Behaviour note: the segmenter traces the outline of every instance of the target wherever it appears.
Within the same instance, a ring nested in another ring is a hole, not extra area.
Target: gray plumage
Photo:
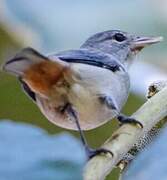
[[[121,70],[125,71],[124,66],[123,64],[119,62],[117,58],[112,55],[105,53],[99,50],[93,49],[84,49],[80,48],[79,50],[72,50],[60,52],[56,54],[55,55],[50,55],[49,57],[54,59],[54,56],[57,58],[58,57],[62,60],[71,63],[81,63],[88,64],[104,68],[108,69],[114,72],[118,70],[119,70],[123,69]]]
[[[26,92],[36,103],[42,112],[50,121],[59,126],[70,129],[77,129],[76,125],[73,121],[71,114],[67,113],[65,109],[69,104],[77,113],[79,118],[81,129],[86,130],[95,128],[101,125],[115,117],[119,116],[120,112],[128,97],[130,86],[130,80],[128,72],[128,68],[135,56],[145,45],[154,43],[159,41],[160,39],[140,37],[118,30],[111,30],[95,34],[86,40],[79,49],[66,51],[54,54],[47,57],[30,48],[24,49],[11,60],[6,63],[4,67],[5,70],[13,73],[18,76]],[[55,79],[59,78],[61,76],[59,82],[51,82]],[[38,66],[35,71],[30,68],[35,66]],[[54,76],[51,71],[55,71],[55,77],[51,77]],[[45,66],[40,69],[40,67],[42,63]],[[68,73],[63,70],[68,68]],[[124,120],[127,118],[120,118],[120,120]],[[51,87],[48,86],[53,83]],[[35,80],[36,77],[39,81]],[[129,123],[132,120],[128,120]]]
[[[24,49],[4,65],[4,70],[14,74],[18,77],[26,93],[30,96],[40,109],[42,113],[46,116],[48,120],[57,125],[64,128],[76,130],[80,132],[82,142],[89,157],[90,158],[99,153],[111,152],[105,149],[92,150],[88,145],[84,137],[82,130],[86,130],[93,129],[107,122],[115,117],[122,123],[137,123],[141,125],[137,120],[125,116],[120,113],[123,106],[127,100],[130,88],[130,80],[128,72],[128,68],[138,52],[147,45],[159,42],[163,38],[144,37],[140,37],[118,30],[111,30],[95,34],[86,40],[80,48],[76,50],[71,50],[62,52],[47,56],[43,56],[32,48],[28,48]]]

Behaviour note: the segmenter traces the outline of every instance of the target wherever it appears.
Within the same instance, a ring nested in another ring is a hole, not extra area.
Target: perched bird
[[[83,144],[89,157],[92,157],[97,154],[109,151],[105,149],[91,149],[88,145],[84,136],[83,131],[95,128],[116,117],[121,123],[137,123],[141,125],[137,120],[127,117],[120,113],[123,106],[127,100],[129,92],[130,84],[128,70],[131,63],[134,59],[137,53],[147,45],[153,44],[161,41],[162,37],[141,37],[117,30],[111,30],[107,31],[101,32],[90,37],[79,49],[66,51],[47,56],[43,55],[31,48],[26,48],[19,52],[15,57],[4,64],[3,69],[8,72],[12,73],[18,77],[25,91],[37,105],[48,120],[57,125],[64,128],[76,130],[79,130]]]

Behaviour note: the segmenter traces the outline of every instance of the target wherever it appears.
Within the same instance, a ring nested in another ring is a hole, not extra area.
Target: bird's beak
[[[137,52],[141,50],[148,45],[151,45],[162,41],[163,39],[163,37],[161,36],[157,37],[138,37],[134,39],[133,44],[132,42],[131,50],[136,52],[137,50]]]

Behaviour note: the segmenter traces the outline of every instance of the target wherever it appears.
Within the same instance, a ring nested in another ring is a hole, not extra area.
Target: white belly
[[[110,109],[104,104],[99,101],[99,95],[105,95],[110,96],[118,109],[120,110],[126,101],[128,96],[129,88],[129,76],[124,72],[119,72],[113,73],[112,71],[105,69],[99,67],[76,63],[71,64],[71,68],[74,72],[73,77],[73,81],[68,92],[67,97],[70,103],[74,106],[75,110],[77,110],[79,118],[80,125],[83,130],[87,130],[95,128],[103,124],[113,118],[116,114],[115,110]],[[51,102],[39,97],[38,100],[38,104],[41,110],[48,119],[55,124],[61,127],[69,129],[77,129],[74,121],[56,112],[54,108],[52,108],[53,101]],[[66,77],[68,82],[69,77]],[[47,105],[50,104],[50,106]]]

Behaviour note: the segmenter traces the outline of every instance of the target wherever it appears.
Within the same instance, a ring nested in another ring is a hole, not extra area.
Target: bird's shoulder
[[[66,62],[73,63],[80,63],[92,65],[108,69],[114,72],[116,71],[120,71],[121,70],[125,71],[123,64],[122,64],[113,56],[106,53],[104,53],[100,51],[96,50],[84,49],[78,49],[76,50],[69,50],[60,52],[55,54],[49,55],[49,58],[53,59],[53,60],[57,58],[57,57],[62,60]]]

